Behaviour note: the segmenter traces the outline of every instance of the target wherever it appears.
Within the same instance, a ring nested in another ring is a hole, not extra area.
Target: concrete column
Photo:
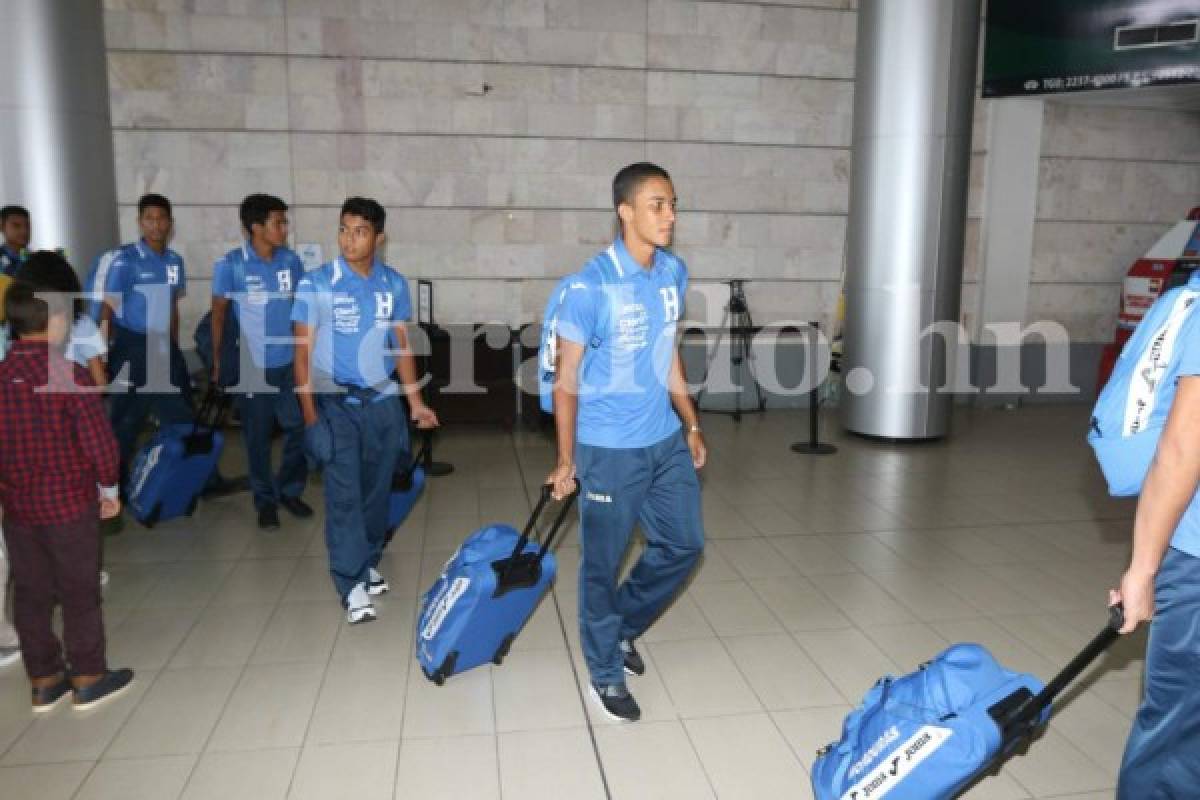
[[[83,271],[97,253],[118,243],[118,227],[102,4],[101,0],[0,0],[0,73],[6,77],[0,84],[0,204],[24,204],[32,212],[32,248],[63,248],[77,270]]]
[[[947,435],[952,404],[952,355],[956,352],[964,236],[980,14],[979,0],[862,0],[858,15],[852,176],[847,251],[845,354],[846,391],[843,396],[843,425],[852,432],[891,439],[929,439]],[[948,332],[950,341],[925,333],[935,326]]]

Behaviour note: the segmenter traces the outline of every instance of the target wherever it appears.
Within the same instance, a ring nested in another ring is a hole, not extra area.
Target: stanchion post
[[[812,386],[809,391],[809,440],[805,442],[796,442],[791,445],[791,450],[799,454],[816,455],[828,455],[838,452],[835,445],[819,442],[818,422],[819,408],[819,386],[815,378],[817,365],[819,357],[819,322],[813,321],[809,323],[810,329],[810,345],[806,359],[806,374],[810,369],[814,370],[812,374]]]

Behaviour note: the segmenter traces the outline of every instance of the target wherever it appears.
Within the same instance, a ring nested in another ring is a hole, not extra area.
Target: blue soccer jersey
[[[651,268],[642,267],[630,255],[620,239],[606,251],[597,255],[569,283],[557,316],[558,336],[586,347],[579,373],[579,393],[576,438],[580,444],[613,448],[647,447],[680,430],[680,422],[672,407],[669,394],[669,373],[675,350],[675,336],[687,285],[687,270],[683,261],[665,249],[656,249]]]
[[[304,274],[303,265],[298,255],[287,247],[276,248],[269,263],[262,260],[248,242],[229,252],[214,264],[212,296],[230,299],[234,304],[238,317],[241,345],[249,348],[253,363],[260,368],[275,368],[292,364],[294,349],[292,342],[292,308],[294,294]]]
[[[411,301],[406,279],[397,271],[377,260],[366,278],[355,272],[340,257],[304,275],[297,286],[291,320],[314,327],[316,333],[312,359],[314,371],[332,377],[336,384],[365,388],[378,387],[389,381],[394,368],[397,344],[393,335],[393,327],[411,318]]]
[[[102,285],[105,295],[117,295],[115,317],[122,327],[138,333],[168,333],[170,328],[172,301],[186,292],[186,278],[183,258],[169,247],[161,256],[142,240],[121,247],[106,267],[103,284],[97,279],[97,289]]]

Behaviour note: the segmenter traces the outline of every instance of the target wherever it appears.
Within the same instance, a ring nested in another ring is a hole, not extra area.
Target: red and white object
[[[1187,219],[1178,223],[1152,246],[1143,257],[1136,260],[1130,268],[1123,282],[1119,315],[1113,342],[1105,347],[1101,357],[1097,385],[1097,392],[1106,384],[1121,350],[1146,312],[1172,282],[1172,276],[1181,271],[1189,271],[1200,262],[1200,206],[1189,212]],[[1186,276],[1179,276],[1180,282],[1186,281]]]

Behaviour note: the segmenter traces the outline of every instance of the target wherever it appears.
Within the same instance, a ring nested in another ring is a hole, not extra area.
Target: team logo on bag
[[[954,734],[951,729],[927,725],[919,729],[915,734],[892,751],[889,757],[841,796],[841,800],[877,800],[885,796],[896,787],[914,770],[937,751]]]
[[[146,483],[158,462],[163,445],[159,444],[151,448],[146,454],[146,458],[136,476],[132,491],[130,493],[133,498],[139,497]]]
[[[428,618],[421,632],[422,639],[429,640],[436,636],[446,618],[458,600],[466,591],[470,583],[470,579],[461,576],[455,578],[434,601],[431,605]]]
[[[863,755],[857,762],[850,767],[847,773],[848,777],[852,779],[864,770],[877,758],[884,752],[885,748],[899,738],[899,729],[893,725],[879,737],[876,741]]]

